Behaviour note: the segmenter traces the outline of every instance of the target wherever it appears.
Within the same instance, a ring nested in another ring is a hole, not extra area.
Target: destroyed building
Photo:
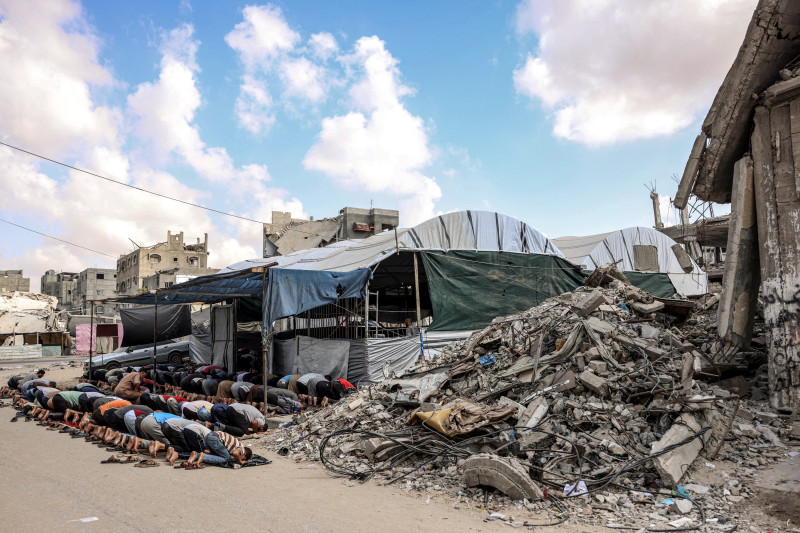
[[[151,246],[139,247],[134,251],[120,257],[117,262],[117,268],[116,291],[118,295],[134,295],[144,287],[144,278],[155,274],[161,270],[176,268],[192,271],[200,272],[208,267],[208,235],[205,233],[203,242],[198,238],[196,244],[185,244],[183,231],[176,234],[168,232],[166,241]]]
[[[75,293],[77,292],[78,280],[78,273],[66,272],[57,272],[51,269],[46,272],[41,278],[41,283],[40,290],[42,294],[57,298],[58,303],[57,306],[59,310],[70,309],[75,305]]]
[[[399,223],[399,211],[373,208],[367,209],[347,207],[341,209],[338,216],[316,220],[312,216],[309,220],[292,218],[291,213],[272,211],[272,223],[265,223],[263,227],[263,257],[270,257],[284,255],[301,250],[326,246],[331,243],[343,240],[362,239],[397,227]]]
[[[741,47],[713,102],[692,149],[674,200],[677,209],[685,209],[692,194],[702,200],[731,204],[731,208],[722,295],[719,316],[719,332],[733,345],[746,347],[752,334],[753,319],[759,294],[763,308],[769,352],[770,397],[773,407],[787,409],[800,407],[800,354],[797,340],[800,336],[800,241],[798,237],[800,230],[800,97],[800,4],[783,0],[759,0]]]
[[[5,270],[0,272],[0,292],[13,292],[15,291],[26,292],[30,290],[30,279],[23,276],[23,270]]]
[[[156,273],[143,279],[143,288],[149,291],[154,291],[158,289],[168,288],[178,283],[182,283],[193,279],[199,276],[203,276],[216,273],[220,269],[193,267],[176,267],[157,271]]]
[[[116,295],[116,281],[117,271],[113,269],[88,268],[79,273],[73,273],[65,272],[57,273],[53,270],[47,271],[41,278],[41,293],[58,298],[58,310],[67,310],[80,314],[89,313],[89,302],[109,298]],[[99,310],[95,309],[96,313],[112,316],[118,307],[114,304],[108,304]]]

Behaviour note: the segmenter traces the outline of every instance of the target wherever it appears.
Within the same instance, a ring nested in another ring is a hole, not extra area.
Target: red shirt
[[[188,402],[188,399],[182,397],[176,396],[162,395],[162,397],[165,401],[169,399],[170,398],[175,398],[177,402]]]
[[[354,388],[354,385],[345,379],[341,378],[338,378],[337,381],[342,385],[346,388],[344,389]]]

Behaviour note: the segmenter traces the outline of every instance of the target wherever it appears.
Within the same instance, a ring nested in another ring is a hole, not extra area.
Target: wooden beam
[[[415,252],[413,256],[414,268],[415,295],[416,303],[416,316],[417,328],[421,328],[421,313],[420,294],[419,277],[418,256],[418,252]]]

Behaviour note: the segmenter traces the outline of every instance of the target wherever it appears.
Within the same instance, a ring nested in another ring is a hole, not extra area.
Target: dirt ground
[[[257,529],[275,532],[412,532],[416,531],[455,532],[508,532],[509,526],[498,522],[483,522],[488,513],[463,503],[456,509],[454,500],[441,495],[426,495],[378,485],[375,481],[361,484],[331,477],[318,463],[295,463],[263,450],[255,449],[273,461],[271,465],[234,470],[211,467],[194,471],[174,470],[165,463],[156,468],[136,468],[131,465],[99,464],[112,453],[86,442],[55,431],[48,431],[33,422],[9,422],[16,411],[11,407],[0,408],[0,473],[10,490],[0,502],[0,516],[8,530],[24,527],[26,531],[170,531],[211,528],[223,531]],[[45,376],[62,386],[77,380],[78,368],[48,370]],[[3,385],[10,375],[31,369],[35,365],[1,364],[0,379]],[[564,524],[558,531],[594,533],[606,529]],[[535,517],[526,512],[518,518],[542,521],[549,520],[547,516]],[[78,520],[97,516],[97,521],[82,522]]]

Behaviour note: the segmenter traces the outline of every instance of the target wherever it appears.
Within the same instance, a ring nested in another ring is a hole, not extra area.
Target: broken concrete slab
[[[602,305],[607,303],[605,298],[600,290],[595,290],[590,293],[573,306],[572,305],[572,310],[581,317],[585,317],[589,315],[599,308]]]
[[[589,370],[584,370],[578,377],[581,383],[587,388],[602,397],[608,397],[609,393],[607,382],[607,380],[598,376]]]
[[[664,484],[671,486],[678,484],[686,472],[697,457],[704,444],[702,438],[696,438],[688,443],[652,460]],[[678,419],[669,429],[662,438],[651,445],[651,454],[655,454],[666,448],[682,441],[700,431],[701,427],[692,414],[684,413]]]
[[[470,487],[479,486],[491,486],[515,500],[527,499],[535,501],[542,499],[543,493],[530,477],[526,468],[515,459],[486,453],[473,455],[466,460],[463,467],[465,484]]]
[[[688,499],[676,498],[670,508],[671,511],[680,514],[687,514],[691,512],[693,508],[692,502]]]
[[[515,410],[515,414],[513,416],[519,420],[520,417],[526,409],[524,406],[517,402],[508,398],[504,396],[497,401],[498,405],[506,405],[511,407]]]
[[[549,408],[547,401],[543,396],[540,396],[531,401],[518,419],[518,425],[526,427],[536,427],[546,415]]]
[[[643,315],[647,315],[655,313],[660,311],[664,309],[664,303],[658,301],[654,301],[650,303],[633,302],[628,305],[635,311]]]

